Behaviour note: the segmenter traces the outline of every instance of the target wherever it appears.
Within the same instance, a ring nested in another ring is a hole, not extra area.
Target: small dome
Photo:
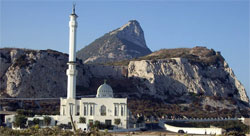
[[[113,97],[113,91],[111,87],[107,84],[106,85],[106,81],[103,82],[105,83],[100,86],[99,87],[97,91],[97,93],[96,97],[102,98],[105,97]]]

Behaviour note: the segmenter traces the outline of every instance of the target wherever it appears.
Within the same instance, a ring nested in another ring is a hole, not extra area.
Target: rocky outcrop
[[[130,59],[139,57],[147,55],[151,53],[150,49],[147,47],[144,36],[144,33],[139,23],[135,20],[132,20],[128,22],[128,23],[121,27],[113,31],[112,31],[97,39],[89,45],[85,47],[77,52],[77,56],[78,58],[83,60],[84,63],[104,63],[118,61]]]
[[[133,20],[129,21],[129,22],[118,29],[111,32],[110,31],[110,35],[117,35],[118,38],[123,39],[124,39],[133,43],[144,48],[148,48],[145,41],[144,34],[144,33],[141,27],[140,26],[139,22],[136,21],[136,20]]]
[[[190,93],[203,94],[208,96],[212,96],[231,97],[239,99],[246,102],[249,102],[246,91],[240,82],[236,78],[232,71],[232,69],[228,67],[227,63],[225,62],[219,66],[212,65],[206,66],[200,64],[194,63],[190,63],[188,59],[184,58],[170,58],[172,59],[148,60],[134,61],[130,61],[128,68],[128,77],[132,77],[136,78],[143,79],[143,85],[137,86],[141,93],[145,93],[149,94],[154,95],[161,98],[167,97],[180,96]]]
[[[67,81],[67,77],[65,73],[67,68],[68,55],[56,51],[50,50],[38,50],[16,49],[0,49],[0,64],[1,68],[0,75],[0,90],[1,96],[18,97],[66,97]],[[90,72],[85,72],[89,69],[79,62],[77,67],[78,71],[77,81],[77,85],[80,86],[88,87],[89,83],[88,84],[90,75],[87,74]]]

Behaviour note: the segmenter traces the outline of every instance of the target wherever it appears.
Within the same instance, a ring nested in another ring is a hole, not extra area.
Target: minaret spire
[[[78,17],[75,13],[75,4],[73,4],[72,13],[71,15],[70,13],[69,30],[69,59],[67,73],[68,78],[67,91],[67,99],[75,99],[76,93],[76,78],[77,74],[76,65],[76,39],[77,21],[77,17]]]
[[[72,10],[72,14],[75,14],[75,6],[76,4],[74,2]]]

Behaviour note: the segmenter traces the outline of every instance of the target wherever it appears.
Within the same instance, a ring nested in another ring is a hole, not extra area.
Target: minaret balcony
[[[67,69],[67,72],[66,70],[67,75],[73,75],[71,76],[77,75],[78,71],[75,69]]]
[[[70,21],[69,24],[70,27],[77,27],[77,22],[73,21]]]

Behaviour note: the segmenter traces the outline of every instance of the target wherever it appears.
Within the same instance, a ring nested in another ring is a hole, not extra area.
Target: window
[[[117,106],[115,106],[115,116],[118,116],[117,110]]]
[[[79,115],[80,107],[81,106],[77,105],[77,115]]]
[[[65,105],[62,105],[63,109],[62,115],[65,115]]]
[[[87,116],[87,108],[85,104],[84,107],[84,116]]]
[[[68,114],[73,115],[73,105],[75,104],[69,103],[70,112],[69,110],[70,113]]]
[[[123,105],[121,108],[121,116],[123,116],[123,111],[124,113]]]
[[[106,107],[103,105],[102,105],[100,110],[101,114],[101,116],[106,116]]]
[[[105,125],[110,126],[112,125],[112,121],[110,120],[105,120]]]
[[[91,105],[90,110],[90,114],[92,117],[93,113],[93,107]]]

